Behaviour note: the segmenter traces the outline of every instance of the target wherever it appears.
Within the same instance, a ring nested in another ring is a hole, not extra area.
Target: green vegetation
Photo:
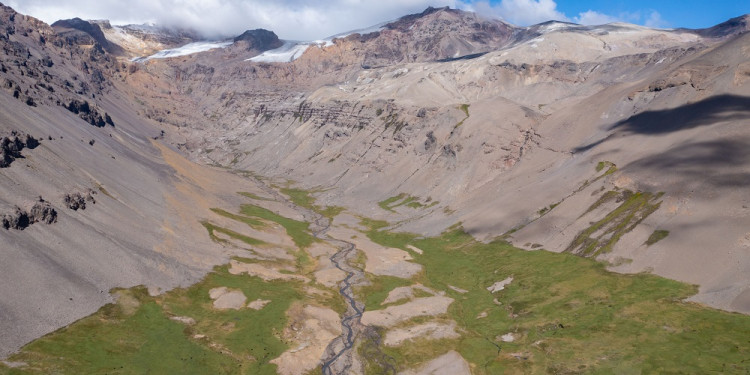
[[[614,163],[607,161],[601,161],[597,164],[596,168],[596,172],[600,172],[606,168],[608,168],[607,169],[604,174],[598,177],[597,179],[606,176],[610,175],[617,171],[617,167]]]
[[[470,117],[469,110],[470,105],[468,104],[461,104],[459,107],[459,109],[465,113],[465,118],[463,119],[454,126],[454,129],[459,127]]]
[[[241,214],[245,216],[261,218],[275,222],[283,226],[288,234],[299,248],[303,249],[306,248],[316,241],[318,240],[309,233],[309,223],[299,221],[287,218],[262,207],[253,205],[246,204],[241,206]]]
[[[370,285],[358,288],[355,290],[358,300],[363,301],[368,308],[369,309],[374,309],[381,308],[382,303],[387,297],[389,292],[397,287],[412,285],[412,282],[408,280],[396,277],[388,276],[377,276],[369,274],[368,277]]]
[[[542,208],[537,212],[539,216],[539,217],[543,216],[549,212],[560,204],[560,202],[552,204],[550,206]]]
[[[280,190],[283,194],[287,195],[294,204],[314,211],[330,219],[332,219],[345,210],[343,207],[337,206],[322,206],[316,205],[316,199],[310,195],[313,193],[318,192],[321,190],[310,191],[294,188],[281,188]]]
[[[470,116],[469,113],[469,109],[470,105],[468,104],[461,104],[459,108],[464,112],[467,118]]]
[[[273,199],[261,197],[253,193],[247,192],[239,192],[238,194],[255,200],[264,201],[273,201]]]
[[[266,244],[265,242],[236,232],[222,227],[220,227],[207,221],[202,221],[201,223],[207,230],[211,239],[216,242],[225,244],[228,242],[224,239],[217,236],[216,237],[216,233],[221,233],[232,238],[239,240],[249,245],[261,245]]]
[[[614,199],[617,202],[622,202],[620,205],[600,220],[578,234],[565,251],[588,257],[595,257],[603,253],[609,252],[622,236],[630,231],[652,213],[660,207],[662,193],[655,194],[647,192],[634,192],[627,190],[620,192],[607,192],[586,211],[589,212],[603,204]]]
[[[645,244],[649,246],[654,244],[665,238],[669,235],[669,231],[665,230],[655,230],[649,237],[645,243]]]
[[[221,209],[214,208],[210,210],[220,215],[231,219],[237,221],[244,223],[256,229],[260,229],[266,226],[266,225],[263,221],[253,218],[245,216],[233,214]]]
[[[225,266],[217,268],[202,281],[186,289],[177,289],[156,297],[150,297],[143,286],[117,292],[121,295],[117,303],[104,306],[96,313],[27,345],[17,354],[11,356],[10,361],[30,363],[24,368],[8,369],[0,365],[0,373],[15,374],[144,374],[148,373],[171,374],[276,374],[276,366],[268,363],[289,347],[278,336],[287,323],[286,313],[292,302],[303,299],[301,282],[265,282],[258,278],[245,275],[231,275]],[[208,291],[221,286],[242,290],[249,300],[266,299],[273,301],[262,309],[218,310],[213,308]],[[195,320],[196,324],[186,324],[171,320],[173,316],[188,317]]]
[[[401,200],[407,196],[406,194],[402,193],[401,194],[391,197],[379,202],[378,205],[385,210],[393,212],[395,212],[390,206],[400,200]]]
[[[474,374],[524,373],[572,374],[577,373],[724,373],[744,374],[750,371],[750,317],[711,309],[682,301],[697,292],[697,287],[647,274],[625,275],[608,272],[603,263],[570,254],[520,250],[503,241],[486,244],[478,242],[459,228],[451,230],[436,238],[417,239],[416,234],[383,232],[387,223],[370,220],[362,220],[370,229],[366,235],[381,245],[403,248],[410,244],[424,250],[424,255],[415,255],[415,261],[424,266],[424,272],[413,279],[435,289],[446,291],[456,301],[450,306],[447,318],[456,320],[464,334],[459,340],[417,340],[396,348],[384,348],[395,359],[401,369],[412,367],[454,348],[476,367],[472,367]],[[511,275],[514,279],[504,290],[491,294],[485,288]],[[515,342],[504,342],[498,337],[511,332],[515,335]],[[631,203],[648,200],[646,193],[638,193]],[[463,295],[450,289],[448,284],[469,291]],[[476,319],[480,313],[488,313],[486,318]]]
[[[396,212],[395,208],[402,206],[404,206],[415,209],[427,208],[431,208],[439,203],[438,201],[434,201],[433,202],[431,198],[427,198],[424,203],[421,202],[419,197],[412,196],[404,193],[391,197],[379,202],[378,205],[383,209],[392,212]]]

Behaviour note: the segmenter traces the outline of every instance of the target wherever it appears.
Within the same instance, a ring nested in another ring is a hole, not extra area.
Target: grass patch
[[[386,199],[382,201],[378,202],[379,207],[387,211],[396,213],[395,208],[399,207],[404,206],[415,209],[430,208],[440,203],[438,201],[434,201],[433,202],[431,198],[427,198],[424,203],[423,203],[419,197],[413,196],[403,193],[394,196]]]
[[[454,126],[454,129],[459,127],[470,117],[469,110],[470,105],[468,104],[461,104],[459,107],[460,110],[464,112],[465,116],[465,118],[463,119]]]
[[[216,208],[212,208],[211,211],[220,215],[231,219],[240,222],[244,223],[255,229],[262,229],[267,225],[263,221],[253,218],[245,216],[233,214],[224,210]]]
[[[261,245],[266,244],[264,241],[247,236],[222,227],[220,227],[207,221],[202,221],[201,223],[207,230],[211,239],[216,242],[224,244],[228,242],[224,239],[217,236],[216,237],[216,233],[221,233],[230,237],[241,241],[249,245]]]
[[[369,277],[370,285],[358,288],[354,291],[357,293],[357,299],[364,302],[368,309],[375,309],[380,308],[383,302],[394,288],[412,285],[413,281],[397,277],[368,275]]]
[[[392,208],[391,205],[392,205],[401,200],[405,198],[407,195],[403,193],[400,194],[395,196],[393,196],[382,201],[378,202],[378,206],[379,206],[383,209],[388,211],[395,212]]]
[[[238,192],[238,194],[255,200],[266,201],[273,201],[273,199],[267,198],[262,197],[257,195],[253,193],[247,192]]]
[[[407,245],[412,243],[419,236],[415,234],[404,232],[390,232],[382,229],[390,225],[385,221],[366,218],[361,218],[360,224],[368,228],[365,234],[373,241],[382,245],[389,247],[399,248],[408,251]]]
[[[665,230],[655,230],[649,237],[645,243],[645,244],[649,246],[654,244],[665,238],[669,235],[669,231]]]
[[[747,373],[750,369],[750,316],[720,311],[681,301],[697,292],[697,287],[648,274],[625,275],[608,272],[603,263],[570,254],[541,251],[529,252],[518,249],[503,241],[486,244],[478,242],[458,228],[434,238],[417,239],[415,235],[404,233],[389,233],[382,230],[387,223],[362,220],[371,227],[367,234],[372,240],[385,246],[403,247],[411,244],[425,251],[425,255],[415,255],[415,261],[424,266],[424,272],[416,278],[429,287],[444,291],[456,300],[449,308],[449,317],[456,321],[465,333],[459,340],[416,341],[398,348],[387,348],[387,353],[397,360],[400,369],[411,368],[450,349],[458,350],[472,364],[474,374],[521,373]],[[502,291],[491,295],[485,288],[511,275],[514,281]],[[511,343],[502,342],[497,337],[513,331],[517,339]],[[464,294],[451,291],[449,284],[469,291]],[[488,312],[487,318],[475,319],[480,312]],[[634,200],[648,201],[646,194],[642,194]]]
[[[309,233],[309,223],[299,221],[287,218],[262,207],[246,204],[241,206],[240,213],[245,216],[252,217],[256,217],[275,222],[283,226],[288,234],[299,248],[302,249],[309,247],[314,242],[318,240]]]
[[[598,199],[586,212],[591,211],[602,204],[613,199],[617,202],[623,202],[604,217],[579,233],[565,251],[583,256],[594,257],[610,251],[623,235],[629,232],[660,207],[662,193],[657,194],[646,192],[634,192],[626,190],[620,192],[608,192]]]
[[[301,207],[307,208],[316,212],[332,220],[335,217],[345,210],[345,207],[335,206],[322,206],[316,205],[316,198],[310,195],[315,192],[294,188],[280,188],[280,191],[284,194],[288,196],[293,203]]]
[[[601,161],[597,163],[596,170],[598,172],[600,172],[606,168],[607,170],[603,174],[596,179],[606,176],[610,175],[617,171],[617,167],[614,163],[607,161]]]
[[[286,312],[292,302],[303,299],[302,284],[298,282],[264,282],[256,277],[229,274],[226,266],[217,268],[202,281],[188,288],[174,290],[157,297],[150,297],[143,286],[126,290],[128,298],[121,298],[117,303],[104,306],[98,312],[27,345],[8,360],[30,363],[26,368],[7,369],[0,363],[0,373],[15,374],[175,374],[276,374],[276,366],[268,362],[288,349],[288,345],[279,338],[279,334],[287,324]],[[238,310],[215,310],[208,295],[210,288],[224,286],[243,291],[250,301],[260,298],[273,301],[261,310],[244,309]],[[195,319],[196,325],[187,325],[171,320],[169,316],[183,316]],[[196,334],[206,335],[196,339]]]
[[[541,209],[536,213],[540,216],[539,217],[543,216],[549,212],[560,204],[560,202],[552,204],[549,206]]]
[[[459,109],[463,111],[468,119],[469,115],[469,110],[470,104],[464,104],[460,105]]]
[[[305,190],[293,188],[280,188],[281,192],[289,197],[292,202],[297,205],[303,207],[310,209],[314,209],[316,199],[310,195],[312,193]]]

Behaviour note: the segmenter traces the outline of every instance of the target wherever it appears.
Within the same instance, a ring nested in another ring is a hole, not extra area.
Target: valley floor
[[[320,373],[323,360],[342,350],[333,340],[342,334],[342,316],[351,316],[338,288],[347,275],[330,260],[340,249],[333,239],[344,240],[356,246],[357,254],[347,260],[350,266],[364,271],[364,277],[354,279],[356,302],[364,304],[361,328],[355,330],[354,348],[346,353],[348,369],[330,373],[479,374],[514,373],[748,373],[750,369],[750,316],[720,311],[684,301],[696,292],[696,287],[649,274],[622,275],[608,272],[603,263],[571,254],[521,250],[500,239],[487,243],[478,242],[456,225],[439,236],[430,238],[388,231],[389,223],[355,216],[337,207],[319,207],[306,191],[275,186],[291,200],[279,203],[277,194],[241,193],[245,202],[239,207],[216,207],[211,210],[225,220],[202,221],[208,237],[239,254],[194,285],[151,296],[144,286],[111,291],[118,299],[92,315],[29,344],[0,364],[1,374],[106,374],[178,373],[309,374]],[[313,224],[304,213],[313,210],[330,223],[327,240],[314,236]]]

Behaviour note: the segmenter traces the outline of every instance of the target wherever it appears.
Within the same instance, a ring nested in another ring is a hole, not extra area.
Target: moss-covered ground
[[[29,344],[9,360],[28,363],[27,367],[12,369],[0,366],[0,373],[21,374],[276,374],[275,365],[268,363],[288,348],[279,336],[286,324],[286,311],[292,302],[303,298],[302,282],[266,282],[256,277],[229,274],[225,265],[217,268],[202,281],[188,288],[174,290],[156,297],[150,297],[143,286],[122,291],[118,303],[107,305],[94,314]],[[213,308],[208,291],[221,286],[242,290],[249,300],[266,299],[273,301],[262,309],[218,310]],[[193,318],[197,322],[191,325],[172,320],[172,316]]]
[[[520,250],[502,241],[479,243],[457,227],[439,237],[422,239],[407,233],[391,233],[380,230],[386,223],[365,220],[371,230],[366,234],[381,245],[403,248],[411,244],[425,251],[423,255],[412,253],[416,261],[424,266],[424,271],[414,281],[445,292],[455,300],[444,319],[456,320],[464,335],[458,340],[417,340],[396,348],[385,348],[402,369],[414,366],[454,348],[473,364],[474,374],[530,373],[535,374],[566,374],[589,373],[614,374],[680,373],[689,374],[722,373],[747,374],[750,370],[750,316],[720,311],[683,301],[697,292],[697,287],[649,274],[622,275],[607,271],[602,263],[570,254]],[[491,294],[486,287],[511,276],[513,280],[504,290]],[[370,303],[381,301],[382,291],[375,287]],[[504,343],[499,336],[513,332],[516,341]],[[464,295],[451,289],[449,285],[468,290]],[[486,318],[477,318],[481,313],[487,313]]]

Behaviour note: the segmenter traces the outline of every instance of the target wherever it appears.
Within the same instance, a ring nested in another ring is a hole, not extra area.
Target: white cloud
[[[248,29],[263,28],[275,31],[282,39],[301,40],[314,40],[396,19],[404,15],[421,12],[429,6],[444,6],[475,11],[481,15],[500,18],[514,24],[524,26],[552,20],[577,22],[584,24],[598,24],[616,21],[640,22],[642,18],[640,12],[626,13],[613,16],[592,10],[580,13],[577,17],[570,18],[557,9],[556,0],[502,0],[494,5],[485,0],[253,0],[8,0],[7,4],[22,13],[32,15],[48,23],[61,19],[77,17],[85,19],[108,19],[117,24],[153,22],[164,26],[179,26],[192,28],[209,36],[235,36]],[[649,27],[664,27],[668,26],[657,11],[652,11],[644,22]]]
[[[539,23],[551,20],[564,21],[571,21],[568,17],[561,12],[557,10],[557,3],[553,0],[502,0],[499,4],[493,5],[486,1],[477,1],[469,7],[481,14],[495,16],[513,24],[525,26]]]
[[[574,18],[574,22],[584,25],[600,25],[620,21],[619,18],[608,15],[593,10],[589,10],[581,13],[578,16]]]
[[[62,19],[77,17],[85,19],[108,19],[116,24],[154,22],[158,24],[191,27],[208,35],[237,35],[248,29],[263,28],[276,32],[281,38],[297,40],[312,40],[398,18],[407,14],[421,12],[429,6],[446,6],[457,7],[465,5],[459,0],[307,0],[283,0],[275,1],[253,0],[41,0],[10,0],[7,4],[22,13],[31,15],[49,23]]]
[[[648,27],[657,28],[666,28],[670,26],[669,23],[662,19],[661,14],[653,9],[649,15],[647,19],[644,21],[644,25]]]

